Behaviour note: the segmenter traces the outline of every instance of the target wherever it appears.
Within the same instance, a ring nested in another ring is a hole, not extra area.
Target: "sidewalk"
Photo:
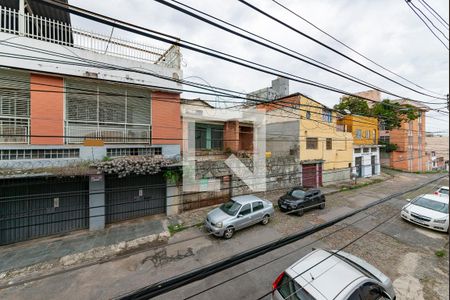
[[[166,242],[170,234],[167,228],[165,219],[155,219],[155,217],[147,217],[111,225],[104,230],[98,231],[83,231],[72,233],[62,236],[38,239],[7,246],[0,247],[0,280],[17,277],[24,273],[49,269],[57,267],[65,267],[86,262],[96,261],[110,258],[121,254],[128,251],[158,243]]]

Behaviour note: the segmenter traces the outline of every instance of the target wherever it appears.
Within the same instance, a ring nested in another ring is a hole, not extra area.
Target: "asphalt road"
[[[224,240],[209,236],[183,241],[201,234],[200,228],[193,228],[177,233],[166,247],[137,254],[119,260],[107,262],[57,275],[1,290],[0,299],[109,299],[178,274],[192,270],[286,235],[334,218],[344,213],[401,190],[406,190],[430,179],[431,175],[400,174],[395,179],[356,190],[338,193],[327,198],[327,209],[308,212],[301,217],[279,214],[266,226],[259,225],[239,232],[230,240]],[[157,299],[183,299],[209,288],[214,287],[192,299],[255,299],[271,290],[271,284],[278,274],[309,251],[314,247],[337,249],[369,230],[400,209],[406,199],[418,194],[435,191],[436,187],[431,185],[418,191],[368,210],[307,238],[183,287],[161,296]],[[344,250],[365,259],[387,274],[393,281],[400,299],[447,299],[448,295],[448,250],[444,257],[436,257],[435,251],[448,248],[448,238],[446,234],[436,233],[405,222],[397,216]],[[439,184],[448,184],[448,180],[443,180]],[[235,277],[247,271],[243,276]],[[217,285],[224,281],[229,281],[224,284]]]

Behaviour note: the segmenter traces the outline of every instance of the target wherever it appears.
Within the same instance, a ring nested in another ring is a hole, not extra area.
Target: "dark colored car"
[[[305,210],[312,208],[316,208],[325,209],[325,197],[319,189],[298,187],[292,189],[278,200],[278,206],[282,212],[291,211],[295,211],[299,216],[303,215]]]

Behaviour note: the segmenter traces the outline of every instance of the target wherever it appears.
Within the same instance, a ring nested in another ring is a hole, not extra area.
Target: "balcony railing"
[[[20,17],[18,10],[0,6],[0,31],[23,36],[52,43],[78,48],[104,54],[135,60],[161,65],[174,68],[180,68],[181,55],[179,47],[174,45],[167,49],[159,48],[129,40],[114,37],[76,28],[69,24],[44,17],[26,13]]]
[[[150,125],[97,125],[99,126],[73,123],[68,123],[66,126],[66,142],[69,144],[79,144],[83,143],[85,139],[96,139],[104,141],[105,143],[120,144],[124,143],[143,144],[150,144],[151,140],[151,129]]]

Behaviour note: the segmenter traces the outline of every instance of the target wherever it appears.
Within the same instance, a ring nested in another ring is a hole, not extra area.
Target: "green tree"
[[[419,116],[419,111],[414,107],[410,105],[404,105],[394,102],[393,102],[388,99],[386,99],[381,102],[374,105],[371,110],[372,115],[379,118],[379,120],[383,123],[385,130],[391,130],[396,128],[400,128],[402,123],[417,119]]]
[[[348,111],[352,114],[354,114],[366,116],[371,116],[372,114],[371,110],[369,107],[368,102],[363,99],[358,97],[350,96],[346,96],[341,99],[340,103],[334,106],[334,109],[339,111],[345,113]]]
[[[396,103],[386,99],[380,102],[376,103],[371,107],[369,107],[368,102],[362,98],[350,96],[346,96],[342,98],[340,103],[334,106],[334,109],[344,113],[350,112],[349,113],[358,115],[376,117],[382,122],[386,130],[391,130],[396,128],[400,128],[402,123],[408,121],[417,119],[419,116],[419,111],[414,106]]]

